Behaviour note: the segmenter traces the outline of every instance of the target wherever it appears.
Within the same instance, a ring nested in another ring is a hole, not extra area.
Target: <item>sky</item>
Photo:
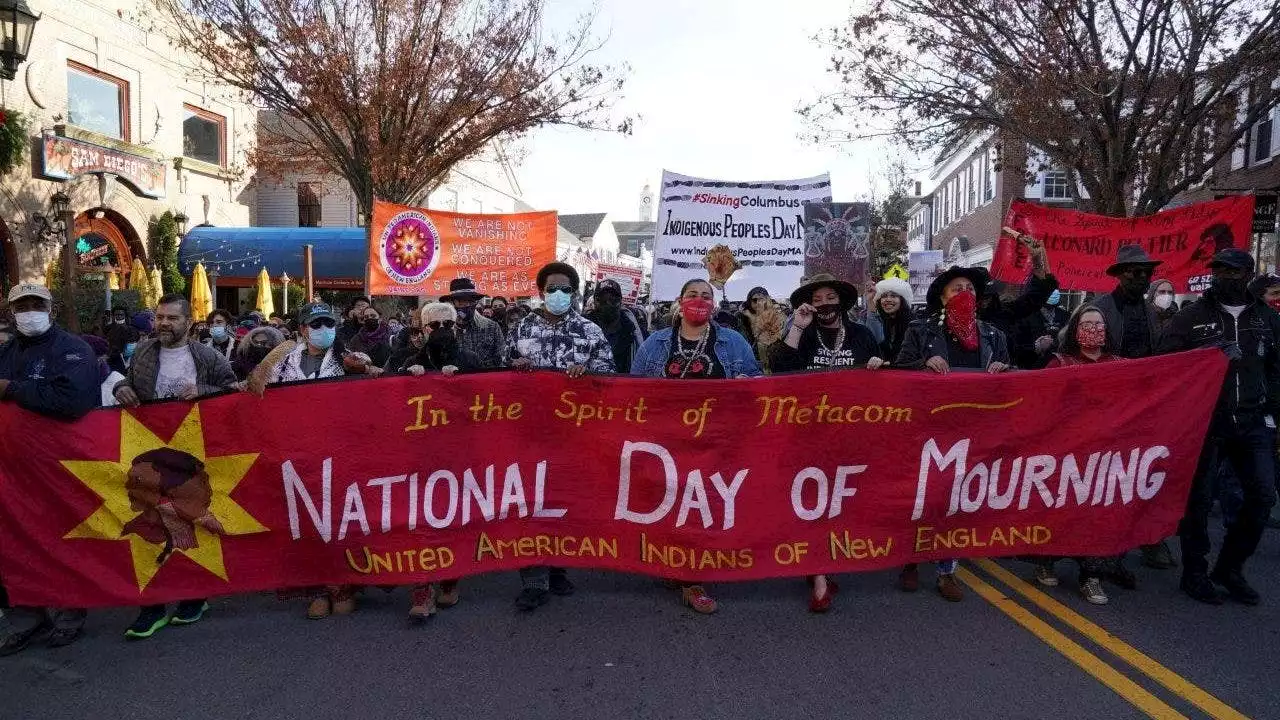
[[[835,201],[863,199],[888,157],[888,149],[871,143],[846,151],[812,145],[798,137],[805,127],[795,109],[816,97],[831,81],[826,71],[829,52],[811,39],[819,31],[839,24],[848,16],[848,0],[600,0],[595,32],[609,39],[597,56],[597,63],[630,62],[632,69],[618,107],[620,114],[639,116],[632,136],[558,128],[539,128],[523,142],[527,153],[517,173],[526,200],[535,207],[567,213],[608,212],[613,220],[638,220],[641,189],[648,182],[656,193],[663,169],[706,178],[741,181],[782,180],[831,173]],[[564,26],[594,5],[590,0],[547,0],[549,26]]]

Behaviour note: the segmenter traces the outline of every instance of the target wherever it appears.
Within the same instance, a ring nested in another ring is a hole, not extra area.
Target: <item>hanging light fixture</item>
[[[34,28],[40,17],[32,12],[24,0],[0,0],[0,56],[0,76],[11,81],[15,78],[19,65],[26,60],[29,52]]]

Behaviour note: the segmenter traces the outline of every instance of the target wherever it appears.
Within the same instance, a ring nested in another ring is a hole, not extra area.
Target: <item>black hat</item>
[[[619,283],[615,279],[607,278],[599,281],[596,285],[593,292],[593,296],[600,296],[607,293],[611,293],[620,298],[622,297],[622,291]]]
[[[857,303],[858,291],[856,287],[850,283],[840,280],[829,274],[820,273],[806,279],[805,283],[790,295],[790,301],[793,308],[810,302],[815,291],[823,287],[827,287],[832,289],[839,295],[841,311],[847,311]]]
[[[450,292],[440,298],[443,300],[476,300],[486,296],[477,290],[474,281],[469,278],[463,277],[451,280],[449,286]]]
[[[1116,260],[1106,271],[1109,276],[1118,276],[1126,266],[1145,266],[1151,269],[1163,263],[1160,261],[1152,260],[1149,256],[1140,246],[1131,244],[1121,246],[1117,253]]]
[[[942,308],[942,295],[943,291],[949,283],[958,278],[966,278],[973,284],[975,293],[979,298],[983,297],[987,285],[990,280],[989,272],[985,268],[952,266],[933,280],[926,293],[927,310],[932,312]]]
[[[1217,268],[1240,269],[1252,271],[1255,266],[1253,257],[1246,251],[1235,248],[1228,248],[1219,251],[1215,254],[1208,266],[1211,269]]]
[[[308,325],[312,320],[320,318],[328,318],[336,321],[337,317],[329,304],[321,302],[314,302],[303,306],[299,311],[298,320],[300,325]]]
[[[571,265],[561,262],[552,262],[542,267],[538,272],[536,278],[536,284],[539,290],[545,289],[547,277],[553,274],[562,274],[567,276],[574,287],[576,292],[580,285],[580,279],[578,273]]]
[[[766,287],[758,286],[751,289],[746,296],[746,302],[749,304],[753,297],[760,295],[769,298],[770,294]]]

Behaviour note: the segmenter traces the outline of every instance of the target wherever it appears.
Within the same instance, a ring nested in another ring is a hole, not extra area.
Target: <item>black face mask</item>
[[[1119,286],[1122,294],[1128,298],[1136,300],[1144,297],[1150,285],[1150,277],[1141,275],[1134,277],[1120,277]]]
[[[255,365],[264,360],[271,350],[271,348],[254,345],[251,345],[247,350],[247,357]]]
[[[815,313],[819,321],[825,324],[830,323],[839,316],[840,308],[839,304],[827,304],[823,305],[818,305],[814,307]]]
[[[1211,286],[1215,298],[1222,303],[1228,305],[1242,305],[1247,303],[1248,297],[1247,280],[1241,279],[1213,278]]]
[[[475,307],[467,307],[463,308],[457,308],[457,314],[458,318],[457,321],[460,324],[470,324],[473,318],[475,311]]]
[[[379,327],[381,321],[374,319],[368,319],[363,322],[363,328],[367,331],[372,332],[376,331]]]
[[[607,323],[612,323],[617,320],[620,314],[620,310],[619,306],[612,304],[597,305],[596,312],[600,319]]]
[[[455,359],[458,346],[458,339],[454,333],[446,331],[432,332],[427,338],[426,347],[433,357],[447,362]]]

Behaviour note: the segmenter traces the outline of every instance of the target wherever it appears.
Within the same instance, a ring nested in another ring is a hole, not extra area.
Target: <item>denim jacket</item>
[[[731,379],[742,375],[754,377],[763,375],[753,351],[740,333],[723,327],[717,327],[714,349],[717,359],[724,368],[726,377]],[[631,374],[652,377],[663,377],[666,362],[670,354],[674,329],[669,327],[654,332],[637,351],[632,362]]]

